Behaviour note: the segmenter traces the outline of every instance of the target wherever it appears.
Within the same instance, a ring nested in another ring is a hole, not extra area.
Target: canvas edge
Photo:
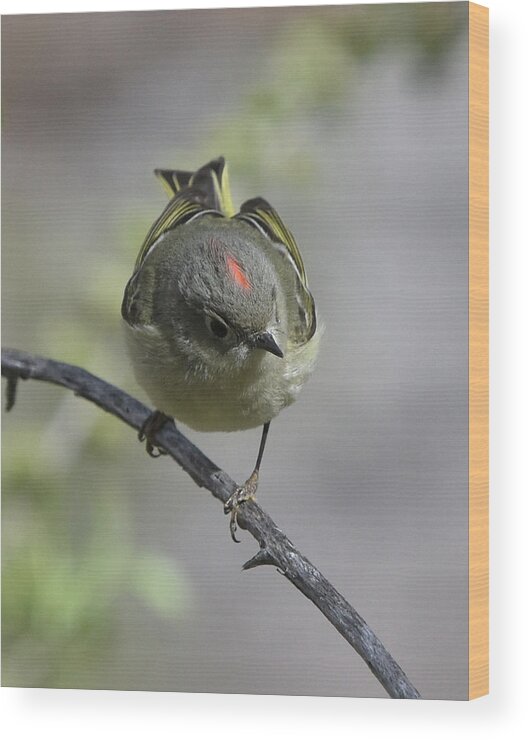
[[[469,523],[469,611],[468,642],[469,654],[468,699],[474,699],[489,693],[489,455],[488,451],[489,399],[488,381],[489,377],[489,317],[488,265],[489,253],[489,56],[489,8],[469,2],[469,122],[469,283],[468,290],[469,312]]]

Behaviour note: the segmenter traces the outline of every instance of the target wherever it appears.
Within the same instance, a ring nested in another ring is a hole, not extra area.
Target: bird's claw
[[[251,500],[255,501],[258,484],[258,472],[256,469],[243,486],[237,488],[234,492],[224,504],[224,514],[230,514],[230,522],[229,526],[231,536],[234,542],[238,543],[241,541],[236,538],[236,533],[238,526],[238,514],[240,506],[245,502]]]
[[[150,457],[157,458],[168,453],[156,443],[154,439],[156,435],[162,428],[167,421],[173,420],[161,411],[156,410],[149,415],[141,427],[138,434],[138,438],[140,442],[146,441],[146,450]]]
[[[163,448],[155,446],[147,439],[146,442],[146,450],[149,456],[153,458],[157,458],[163,455],[166,455],[167,453]],[[139,437],[140,441],[144,441],[144,438]]]

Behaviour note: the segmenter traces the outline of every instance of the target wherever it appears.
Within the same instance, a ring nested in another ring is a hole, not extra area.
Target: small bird
[[[174,418],[199,431],[234,431],[263,426],[255,469],[244,485],[236,489],[224,507],[231,515],[230,532],[236,542],[237,513],[242,502],[255,498],[261,462],[271,420],[295,400],[314,367],[321,334],[301,255],[292,235],[270,204],[260,197],[245,201],[236,215],[232,203],[225,160],[221,156],[193,172],[161,169],[156,171],[171,200],[148,232],[125,290],[121,312],[126,326],[127,344],[138,383],[146,392],[156,408],[140,431],[139,440],[146,440],[147,452],[156,457],[155,435],[167,420]]]

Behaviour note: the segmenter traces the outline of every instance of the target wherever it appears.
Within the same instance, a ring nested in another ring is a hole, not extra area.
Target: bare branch
[[[315,605],[363,659],[392,698],[420,699],[420,696],[403,671],[363,619],[318,570],[297,550],[286,536],[256,502],[248,501],[241,505],[238,521],[259,543],[259,552],[242,567],[248,569],[263,565],[273,565]],[[117,417],[138,431],[151,412],[149,408],[116,387],[78,367],[10,349],[3,349],[2,354],[2,373],[7,379],[7,410],[14,406],[17,381],[21,379],[41,380],[63,386]],[[197,485],[207,489],[224,504],[236,488],[236,483],[210,460],[177,429],[173,423],[167,423],[156,436],[157,442],[190,475]]]

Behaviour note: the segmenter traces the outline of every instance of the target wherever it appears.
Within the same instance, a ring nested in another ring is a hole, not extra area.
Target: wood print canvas
[[[487,694],[487,9],[465,2],[3,16],[2,29],[2,171],[3,413],[2,646],[4,686],[462,700]]]

